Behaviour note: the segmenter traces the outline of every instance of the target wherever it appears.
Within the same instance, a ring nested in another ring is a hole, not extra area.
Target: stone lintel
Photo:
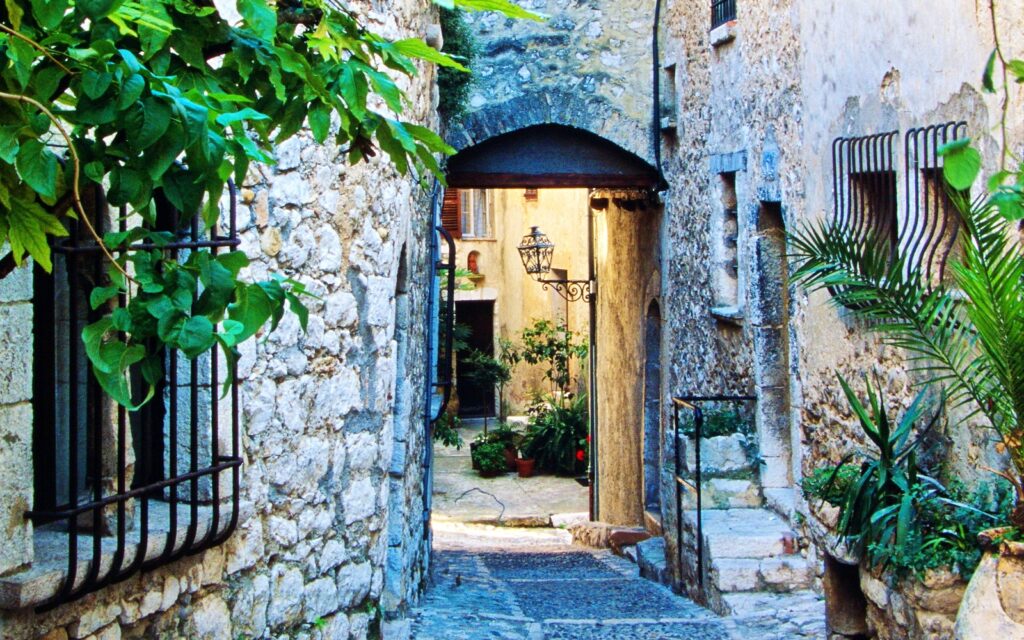
[[[715,174],[739,172],[743,172],[747,171],[747,161],[748,155],[746,149],[729,153],[712,154],[710,160],[711,173]]]

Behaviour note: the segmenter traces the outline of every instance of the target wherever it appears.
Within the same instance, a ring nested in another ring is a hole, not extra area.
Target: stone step
[[[704,509],[753,509],[762,507],[764,503],[761,487],[756,481],[747,479],[710,478],[702,481],[702,500]],[[687,492],[684,497],[684,509],[696,509],[696,496],[691,492]]]
[[[663,537],[653,537],[639,543],[636,548],[637,554],[637,562],[641,576],[649,580],[671,587],[671,579],[666,558],[665,541]]]
[[[789,592],[809,589],[813,585],[814,575],[805,558],[797,554],[764,558],[718,558],[713,560],[711,575],[722,594],[764,591],[771,592]]]
[[[740,509],[711,509],[703,511],[703,532],[708,556],[716,560],[724,558],[759,559],[791,555],[797,552],[797,538],[788,525],[778,514],[767,509],[755,508],[742,508]],[[690,511],[685,514],[694,528],[696,525],[696,511]]]

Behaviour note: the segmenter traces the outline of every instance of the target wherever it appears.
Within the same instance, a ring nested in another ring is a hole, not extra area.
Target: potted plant
[[[503,473],[507,470],[507,463],[504,451],[504,445],[499,442],[485,442],[480,444],[473,450],[471,455],[475,468],[479,469],[479,474],[483,477],[495,477]]]
[[[532,418],[528,427],[526,439],[522,446],[524,458],[534,458],[539,469],[565,475],[573,476],[586,469],[587,457],[588,413],[586,395],[580,394],[565,401],[565,406],[561,406],[555,398],[549,396]]]
[[[491,441],[501,443],[504,447],[504,452],[509,471],[516,471],[517,446],[521,438],[521,434],[517,431],[508,423],[502,422],[490,435]]]
[[[534,476],[535,466],[535,459],[531,457],[517,457],[515,460],[516,469],[519,477],[524,478],[528,478]]]

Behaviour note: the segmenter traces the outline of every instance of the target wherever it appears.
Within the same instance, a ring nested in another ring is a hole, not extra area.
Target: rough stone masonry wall
[[[907,372],[905,354],[883,346],[865,325],[829,307],[824,293],[808,298],[802,290],[789,286],[788,327],[771,338],[789,337],[788,353],[778,354],[763,330],[772,298],[763,286],[770,274],[762,202],[778,203],[784,228],[791,232],[799,223],[829,214],[832,209],[831,141],[838,136],[853,136],[966,119],[979,139],[989,168],[995,157],[993,141],[986,135],[994,123],[993,101],[967,85],[976,83],[991,46],[985,7],[965,0],[946,0],[927,9],[884,2],[739,1],[737,22],[712,33],[705,4],[669,2],[666,13],[664,66],[674,64],[678,129],[665,140],[665,173],[671,187],[667,208],[668,245],[668,341],[671,393],[758,393],[763,406],[769,388],[781,388],[789,394],[789,411],[777,430],[769,430],[765,412],[758,418],[763,456],[766,434],[789,447],[790,464],[761,467],[767,495],[776,487],[796,488],[802,475],[825,463],[832,463],[863,442],[834,378],[837,370],[858,383],[863,374],[876,375],[887,392],[893,412],[909,404],[916,378]],[[716,233],[720,233],[721,172],[736,172],[739,308],[735,314],[714,316],[710,310],[716,303]],[[962,430],[950,432],[946,445],[960,471],[976,465],[986,452]],[[1010,50],[1015,50],[1019,36],[1019,3],[1001,7]],[[782,491],[768,496],[769,504],[809,514],[797,491],[791,502]],[[669,557],[674,557],[674,540],[669,540]]]
[[[243,522],[225,545],[113,586],[44,614],[24,610],[0,612],[0,638],[67,638],[192,637],[365,638],[381,608],[396,614],[419,592],[428,552],[422,519],[424,338],[427,250],[430,221],[428,196],[410,179],[401,177],[380,157],[366,166],[348,167],[344,153],[303,136],[278,148],[276,166],[254,169],[241,191],[240,224],[244,250],[254,261],[246,276],[264,279],[274,272],[302,280],[319,299],[310,299],[309,331],[303,334],[294,315],[286,315],[277,332],[246,344],[240,364],[244,465],[242,476]],[[29,398],[8,384],[31,368],[23,361],[31,308],[24,293],[12,294],[7,279],[0,290],[0,344],[13,355],[3,358],[0,385],[4,439],[0,468],[17,472],[1,484],[4,513],[21,515],[31,495],[30,441],[31,421]],[[389,37],[422,36],[435,18],[426,0],[357,3],[370,28]],[[411,101],[406,117],[435,127],[432,70],[424,68],[419,78],[405,86]],[[24,549],[25,527],[18,521],[14,533],[4,531],[4,567],[10,566],[9,549]],[[408,282],[397,282],[403,258]],[[21,466],[8,461],[13,451]]]
[[[469,18],[479,49],[474,69],[476,76],[470,97],[469,114],[449,135],[450,143],[461,149],[491,137],[535,124],[554,123],[588,130],[653,163],[649,128],[652,100],[651,77],[651,29],[653,22],[653,4],[649,2],[596,0],[523,0],[520,5],[548,16],[546,22],[512,21],[494,14],[475,14]]]
[[[785,378],[790,366],[781,352],[773,362],[768,349],[754,341],[764,337],[757,332],[767,305],[780,301],[757,294],[758,226],[761,200],[780,202],[786,220],[800,217],[803,174],[799,156],[786,151],[798,148],[802,123],[799,102],[796,29],[792,2],[741,2],[738,22],[713,34],[718,42],[713,44],[707,4],[668,2],[662,22],[662,67],[675,67],[662,90],[671,111],[675,113],[676,127],[663,136],[664,173],[670,186],[666,204],[666,327],[667,395],[752,395],[773,376]],[[727,244],[735,233],[736,260],[736,306],[723,305],[720,272],[724,267],[716,246]],[[761,478],[783,486],[791,482],[785,450],[778,450],[768,479],[762,464]],[[725,222],[723,173],[734,175],[736,216],[731,229]],[[665,461],[675,454],[672,426],[666,424]],[[674,500],[663,500],[663,522],[675,522]],[[669,558],[677,557],[674,527],[666,527]],[[662,485],[666,496],[675,495],[673,484]],[[777,436],[782,446],[790,441],[788,432]],[[777,328],[773,337],[784,337]]]

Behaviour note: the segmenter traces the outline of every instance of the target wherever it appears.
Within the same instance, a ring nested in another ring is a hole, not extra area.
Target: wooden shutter
[[[456,239],[461,238],[461,199],[459,189],[445,189],[443,198],[442,211],[441,215],[443,228],[449,232]]]

